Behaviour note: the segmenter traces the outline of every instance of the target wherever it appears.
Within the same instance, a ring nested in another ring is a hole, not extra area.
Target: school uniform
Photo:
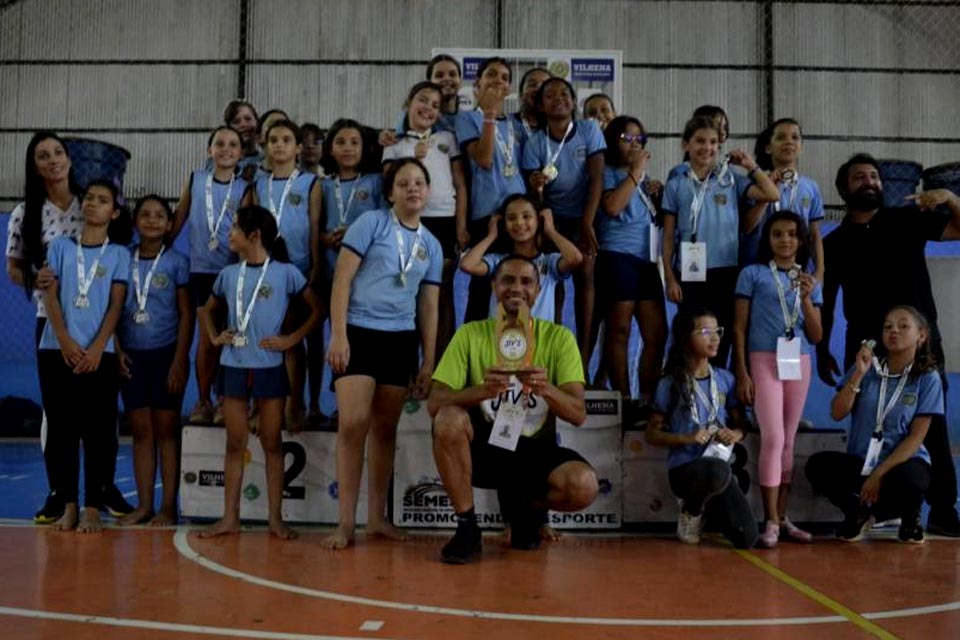
[[[351,251],[362,260],[351,285],[347,316],[347,335],[351,348],[351,356],[346,372],[334,376],[366,375],[374,378],[378,383],[405,387],[418,367],[419,336],[416,330],[417,299],[422,285],[440,286],[443,266],[442,248],[432,233],[421,224],[416,228],[409,228],[399,221],[389,209],[366,212],[347,231],[342,244],[343,249]],[[404,240],[401,248],[398,243],[397,232]],[[401,254],[405,274],[401,280]]]
[[[291,264],[297,267],[304,274],[308,274],[311,269],[310,237],[311,233],[310,216],[310,194],[317,178],[314,174],[298,172],[291,185],[289,178],[278,178],[271,175],[258,177],[255,185],[258,204],[271,211],[278,220],[279,233],[286,243]]]
[[[508,117],[497,118],[496,126],[497,138],[494,150],[492,165],[490,169],[481,168],[470,156],[469,161],[471,180],[470,202],[471,206],[470,217],[472,221],[484,221],[499,210],[500,205],[509,195],[526,193],[526,187],[521,172],[522,149],[516,128]],[[460,147],[465,149],[468,145],[478,140],[482,136],[484,115],[480,110],[459,112],[457,120],[457,138]]]
[[[348,227],[364,213],[371,210],[380,209],[387,205],[382,192],[382,174],[365,174],[349,180],[340,180],[335,176],[329,176],[323,179],[321,184],[325,222],[325,232],[330,233],[339,227]],[[327,279],[332,281],[338,253],[336,249],[326,248],[325,255]],[[340,199],[335,196],[339,185]]]
[[[806,176],[800,175],[794,183],[778,183],[780,194],[780,200],[776,203],[771,203],[766,206],[763,214],[755,229],[749,233],[743,234],[740,240],[740,263],[742,267],[755,263],[757,258],[761,241],[762,230],[766,222],[773,213],[780,210],[788,210],[797,213],[803,220],[808,232],[812,223],[822,220],[825,216],[822,196],[819,188],[814,180]]]
[[[38,357],[40,385],[48,422],[47,440],[44,454],[51,477],[51,487],[65,503],[78,502],[79,448],[81,438],[84,445],[85,506],[100,508],[106,488],[112,485],[116,451],[117,394],[119,383],[113,335],[107,340],[98,368],[93,372],[78,374],[63,360],[58,339],[48,322],[41,335]],[[51,241],[46,258],[57,279],[58,297],[67,334],[82,348],[87,349],[97,336],[107,312],[114,283],[126,286],[129,275],[129,251],[117,244],[83,246],[75,239],[62,236]],[[83,254],[83,280],[90,284],[86,293],[81,291],[78,273],[78,252]]]
[[[177,297],[180,289],[189,285],[189,265],[186,257],[172,249],[166,250],[158,258],[131,259],[130,274],[131,280],[117,331],[121,346],[130,360],[130,378],[121,382],[121,395],[126,411],[148,408],[181,411],[183,393],[172,394],[167,391],[166,381],[176,353],[180,317]],[[141,309],[137,294],[137,281],[142,295],[146,293],[145,306]]]

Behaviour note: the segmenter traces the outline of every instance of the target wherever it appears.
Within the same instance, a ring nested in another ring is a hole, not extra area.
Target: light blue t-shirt
[[[242,347],[227,345],[222,348],[220,360],[221,365],[239,368],[274,368],[284,363],[284,352],[263,350],[259,345],[262,339],[279,335],[288,306],[290,297],[300,295],[307,284],[307,280],[298,268],[291,264],[270,260],[264,280],[257,292],[257,301],[251,313],[251,318],[245,332],[247,343]],[[240,264],[232,264],[221,271],[213,285],[212,294],[227,306],[227,327],[236,330],[238,326],[236,296]],[[245,271],[243,296],[244,312],[248,309],[258,280],[262,272],[262,265],[248,264]]]
[[[743,269],[738,278],[735,290],[735,297],[750,300],[749,328],[747,338],[747,348],[749,352],[777,352],[777,339],[786,335],[786,325],[779,300],[778,291],[769,265],[754,264]],[[788,311],[792,314],[796,298],[796,289],[792,289],[787,270],[777,269],[777,275],[783,288]],[[805,317],[801,301],[797,323],[793,331],[801,340],[801,353],[810,354],[812,350],[804,329]],[[823,304],[822,285],[817,281],[811,294],[811,302],[818,307]]]
[[[154,349],[167,346],[176,342],[178,336],[179,320],[179,308],[177,302],[177,290],[189,285],[188,259],[175,250],[169,249],[165,250],[153,274],[147,296],[145,309],[149,317],[148,323],[139,324],[134,321],[134,316],[139,307],[136,297],[135,274],[133,267],[133,250],[131,248],[130,279],[123,311],[117,328],[122,347],[141,350]],[[141,287],[145,285],[147,274],[153,265],[154,259],[141,259],[139,263],[139,280]]]
[[[512,148],[513,176],[504,176],[506,159],[499,143],[495,145],[492,168],[488,169],[481,168],[467,152],[471,176],[470,189],[470,206],[471,220],[484,219],[497,212],[503,201],[512,194],[521,194],[526,192],[526,186],[520,170],[522,157],[521,139],[513,123],[514,119],[505,117],[497,120],[496,125],[498,140],[507,147],[512,136],[513,142]],[[458,113],[456,135],[461,149],[466,150],[470,143],[475,142],[481,137],[484,116],[480,110],[464,111]]]
[[[300,173],[291,188],[281,211],[281,201],[289,178],[273,178],[272,185],[273,209],[270,204],[270,174],[262,174],[256,181],[256,196],[260,206],[275,212],[275,217],[280,217],[279,230],[287,246],[290,262],[305,274],[309,272],[311,267],[310,238],[310,193],[317,178],[316,174]]]
[[[918,416],[944,415],[944,397],[941,379],[936,371],[929,371],[908,381],[897,403],[883,422],[883,444],[880,457],[880,462],[886,459],[909,434],[911,421]],[[865,458],[875,427],[880,392],[881,378],[872,365],[860,382],[860,392],[857,396],[852,409],[847,449],[850,454]],[[900,378],[889,378],[887,382],[886,405],[894,393]],[[922,444],[914,456],[930,464],[930,455]],[[838,390],[849,381],[856,367],[851,367],[839,384]]]
[[[646,262],[650,262],[650,235],[659,233],[659,229],[653,221],[657,211],[650,211],[635,187],[625,209],[616,217],[611,216],[604,211],[597,212],[599,250],[627,254]],[[630,180],[627,170],[607,166],[604,172],[604,192],[615,190],[625,180]],[[642,187],[646,188],[647,180],[644,180]]]
[[[548,164],[559,149],[559,154],[553,163],[558,169],[557,177],[544,187],[544,197],[547,206],[551,208],[555,216],[567,218],[579,218],[583,217],[590,179],[587,163],[589,158],[606,150],[605,140],[597,123],[592,120],[580,120],[575,122],[561,150],[561,140],[551,137],[546,129],[537,130],[530,139],[524,148],[522,166],[526,172],[541,170]]]
[[[531,310],[532,317],[555,322],[556,301],[555,292],[558,282],[570,278],[570,272],[564,273],[559,270],[558,266],[562,256],[558,253],[545,254],[540,253],[532,260],[537,267],[539,274],[540,290]],[[485,254],[482,259],[488,268],[488,274],[492,274],[494,270],[508,254]],[[498,302],[495,296],[491,295],[489,310],[489,317],[495,317],[498,309]]]
[[[708,178],[707,190],[699,216],[697,241],[706,243],[707,269],[738,266],[739,254],[739,208],[742,202],[746,205],[746,192],[753,183],[751,178],[739,174],[729,169],[721,181],[713,170]],[[665,186],[662,206],[663,214],[676,216],[676,239],[675,264],[680,265],[680,241],[692,241],[692,206],[696,192],[702,187],[691,175],[693,170],[688,169],[688,174],[670,178]]]
[[[47,262],[57,277],[59,300],[67,332],[81,347],[86,348],[93,342],[99,332],[109,307],[111,290],[114,283],[127,285],[129,278],[130,254],[126,248],[110,242],[98,265],[87,295],[89,305],[79,309],[74,302],[79,293],[79,284],[77,269],[77,253],[80,248],[79,240],[62,236],[51,241],[47,253]],[[61,349],[52,326],[48,321],[44,328],[39,345],[39,349]],[[85,272],[89,273],[101,250],[102,245],[84,246],[82,248]],[[114,339],[112,335],[108,340],[105,349],[106,353],[114,353]]]
[[[226,197],[228,200],[223,218],[217,231],[218,245],[216,251],[211,251],[208,245],[210,238],[206,207],[206,181],[210,173],[205,169],[197,169],[190,176],[190,189],[191,204],[188,216],[190,254],[190,273],[219,273],[226,265],[236,261],[236,256],[229,250],[229,234],[234,222],[235,215],[246,191],[249,187],[249,183],[238,176],[234,180],[231,188],[229,181],[223,182],[214,179],[211,186],[212,210],[215,226]]]
[[[366,174],[353,179],[340,181],[340,191],[344,211],[341,213],[336,197],[336,188],[337,182],[335,176],[325,177],[322,182],[323,210],[325,214],[325,232],[329,233],[341,225],[349,226],[365,212],[384,208],[388,206],[382,194],[382,174]],[[325,254],[328,278],[332,278],[336,263],[338,251],[331,248],[325,248]]]
[[[404,285],[400,281],[400,257],[395,227],[390,210],[382,209],[364,213],[347,231],[341,246],[361,257],[361,264],[352,283],[348,311],[347,323],[355,326],[383,331],[408,331],[416,328],[417,297],[421,284],[440,285],[443,265],[442,249],[434,235],[421,224],[422,238]],[[404,265],[411,254],[418,230],[409,228],[400,223],[399,227],[404,241]]]
[[[699,425],[694,422],[688,401],[676,402],[672,397],[673,377],[664,375],[658,383],[653,400],[653,410],[664,415],[665,423],[664,430],[674,434],[691,434],[707,424]],[[726,369],[712,368],[717,385],[719,403],[716,419],[721,425],[732,427],[728,422],[728,409],[736,407],[738,403],[735,392],[735,377]],[[681,447],[669,447],[667,459],[668,468],[673,468],[695,460],[703,454],[707,445],[688,444]],[[699,398],[697,394],[693,393],[693,400],[696,404],[700,420],[705,423],[709,414],[708,408]],[[695,380],[706,398],[710,398],[710,390],[709,377]]]
[[[783,183],[778,184],[781,197],[779,202],[780,210],[790,210],[800,215],[806,224],[808,231],[811,223],[823,219],[825,215],[823,202],[819,187],[813,179],[802,175],[798,178],[796,187]],[[766,207],[757,227],[752,231],[742,236],[740,242],[740,263],[745,266],[756,263],[763,227],[767,220],[776,210],[774,203],[769,203]]]

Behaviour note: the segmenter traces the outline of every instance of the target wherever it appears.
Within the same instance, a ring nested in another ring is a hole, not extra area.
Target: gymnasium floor
[[[420,534],[404,544],[359,537],[357,546],[345,552],[328,552],[319,546],[325,528],[302,527],[299,541],[279,542],[255,525],[242,535],[218,540],[201,540],[190,526],[160,530],[110,528],[101,536],[58,533],[28,522],[45,491],[37,442],[0,442],[0,638],[151,638],[177,640],[189,638],[346,639],[551,638],[804,638],[957,638],[960,627],[960,540],[932,539],[920,546],[896,544],[892,532],[877,533],[860,545],[849,545],[824,536],[811,545],[781,544],[776,550],[734,551],[715,538],[689,548],[667,535],[572,534],[535,552],[516,552],[499,546],[497,534],[487,535],[482,562],[458,568],[441,564],[437,555],[449,533]],[[133,496],[129,444],[122,444],[117,475],[120,490]]]

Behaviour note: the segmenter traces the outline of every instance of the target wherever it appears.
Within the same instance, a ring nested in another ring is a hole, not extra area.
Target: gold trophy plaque
[[[515,374],[529,372],[534,370],[533,359],[535,348],[535,340],[529,306],[521,302],[519,310],[515,319],[509,319],[501,302],[498,306],[495,327],[495,335],[497,359],[496,370]]]

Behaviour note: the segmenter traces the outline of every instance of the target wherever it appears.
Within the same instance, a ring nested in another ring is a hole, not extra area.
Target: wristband
[[[496,124],[496,118],[484,118],[483,121],[484,124]]]
[[[851,390],[854,394],[859,394],[861,390],[861,386],[854,386],[852,383],[848,382],[845,386]]]

